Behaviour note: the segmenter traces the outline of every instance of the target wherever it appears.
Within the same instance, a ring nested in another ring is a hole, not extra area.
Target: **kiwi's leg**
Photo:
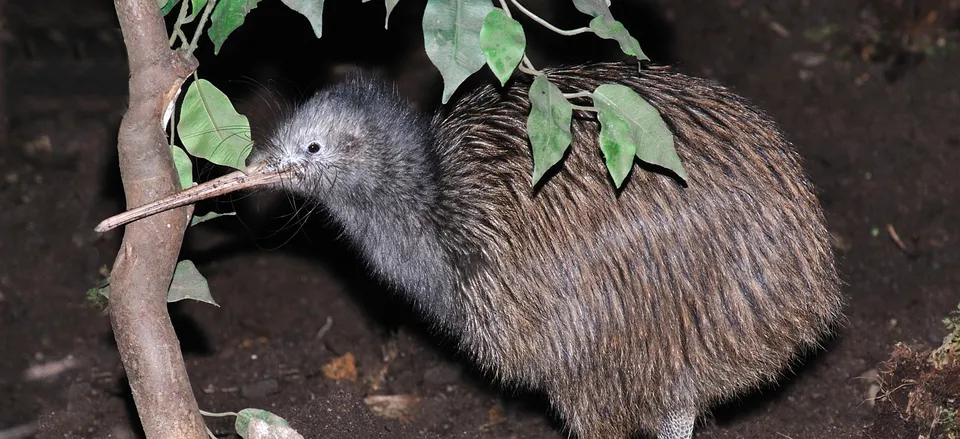
[[[658,439],[691,439],[693,436],[693,431],[696,417],[696,413],[691,410],[677,410],[670,413],[661,423],[659,428]]]

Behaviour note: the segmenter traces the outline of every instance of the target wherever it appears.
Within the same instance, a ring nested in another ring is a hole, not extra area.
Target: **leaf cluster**
[[[543,72],[535,68],[525,54],[527,43],[523,25],[512,16],[513,8],[534,22],[562,35],[593,33],[602,38],[616,41],[623,52],[641,61],[647,60],[637,41],[611,13],[608,0],[572,0],[577,10],[591,17],[587,27],[571,30],[558,29],[526,8],[517,0],[499,0],[499,8],[488,0],[428,0],[423,14],[422,25],[426,52],[441,74],[445,85],[441,101],[445,104],[468,77],[487,65],[504,87],[515,73],[535,75],[528,92],[531,105],[527,126],[533,159],[532,183],[536,185],[550,169],[561,162],[572,142],[571,127],[574,109],[595,113],[600,124],[599,143],[612,181],[619,189],[632,169],[635,158],[673,171],[678,177],[686,179],[687,175],[675,150],[673,134],[657,110],[631,88],[621,84],[602,84],[594,90],[574,90],[565,93]],[[227,96],[212,83],[195,75],[180,103],[178,123],[169,123],[171,153],[183,188],[194,186],[192,156],[220,165],[242,170],[252,147],[249,119],[237,112]],[[230,36],[262,0],[157,0],[163,14],[171,13],[179,4],[180,8],[171,32],[170,45],[193,53],[205,28],[217,54]],[[190,298],[216,305],[205,281],[191,261],[180,261],[170,287],[169,302]],[[323,0],[280,0],[307,18],[317,38],[322,36]],[[87,295],[96,302],[109,296],[109,276],[100,284]],[[211,213],[191,219],[191,225],[232,213]],[[385,28],[391,13],[400,0],[385,0]],[[173,117],[174,101],[165,116],[164,125]],[[573,100],[591,100],[592,106],[575,105]],[[193,24],[193,36],[188,38],[184,28]]]
[[[616,41],[623,52],[640,62],[648,60],[638,42],[612,14],[608,0],[571,0],[576,9],[590,17],[587,27],[567,31],[556,28],[525,7],[517,0],[499,0],[499,9],[488,0],[427,0],[421,23],[426,54],[442,75],[444,85],[441,101],[446,104],[465,80],[486,65],[504,86],[517,70],[537,76],[529,90],[531,109],[526,122],[533,156],[532,183],[536,185],[550,169],[561,162],[572,142],[571,127],[574,109],[595,112],[601,127],[599,141],[608,171],[616,187],[620,188],[633,168],[634,158],[669,170],[682,180],[688,178],[676,151],[672,132],[657,110],[631,88],[620,84],[603,84],[594,90],[574,90],[564,93],[542,72],[535,68],[525,54],[527,43],[523,25],[512,17],[512,10],[518,11],[534,22],[563,35],[592,33],[599,37]],[[180,124],[181,138],[191,155],[240,169],[250,149],[249,125],[244,117],[236,113],[225,95],[208,82],[197,81],[191,85],[183,104]],[[191,0],[189,15],[184,0],[181,17],[172,33],[177,36],[180,24],[191,22],[201,9],[212,12],[208,33],[217,54],[231,32],[239,27],[261,0]],[[286,5],[306,17],[318,39],[322,34],[324,0],[280,0]],[[184,155],[176,152],[184,185],[190,172]],[[385,0],[385,27],[389,26],[389,16],[400,0]],[[159,0],[164,11],[168,12],[181,0]],[[578,98],[593,101],[589,106],[576,105],[571,101]],[[191,48],[197,43],[194,37]]]
[[[443,77],[444,85],[442,100],[446,104],[465,79],[487,65],[504,87],[516,72],[535,76],[527,92],[532,106],[526,123],[533,156],[532,182],[535,186],[552,167],[560,163],[572,142],[571,127],[574,110],[595,113],[600,124],[599,144],[612,180],[619,189],[631,171],[635,158],[671,170],[680,178],[688,178],[674,147],[673,134],[657,110],[631,88],[621,84],[602,84],[594,90],[575,90],[565,93],[543,72],[535,68],[525,54],[527,41],[522,24],[513,18],[511,6],[533,21],[565,36],[589,32],[618,43],[622,51],[640,61],[647,60],[637,41],[611,13],[608,0],[572,0],[577,10],[591,17],[588,27],[561,31],[514,0],[499,0],[499,9],[488,0],[428,0],[423,14],[422,25],[426,52]],[[183,188],[194,186],[192,156],[220,165],[242,170],[252,149],[251,131],[248,119],[236,111],[229,98],[213,84],[194,74],[180,105],[178,123],[169,123],[174,114],[176,99],[165,112],[163,122],[169,129],[171,154]],[[169,39],[171,46],[193,53],[205,28],[217,54],[230,34],[240,27],[261,0],[158,0],[158,6],[164,15],[181,5]],[[168,292],[168,302],[189,298],[216,305],[206,281],[190,260],[183,260],[177,266]],[[323,0],[280,0],[286,5],[306,17],[318,38],[322,35]],[[90,300],[101,305],[109,295],[109,274],[104,274],[104,281],[87,292]],[[191,219],[193,225],[221,216],[236,214],[211,212]],[[398,0],[384,0],[386,10],[385,27]],[[592,100],[592,106],[575,105],[571,100]],[[184,29],[193,24],[193,35],[189,38]],[[955,333],[960,323],[950,327]]]
[[[574,109],[595,112],[600,123],[599,143],[609,172],[616,187],[620,188],[633,167],[635,158],[670,170],[686,181],[687,175],[675,150],[673,134],[657,110],[632,89],[621,84],[602,84],[594,90],[575,90],[565,93],[542,72],[536,69],[525,55],[526,41],[523,25],[512,17],[511,6],[535,22],[563,35],[591,32],[602,38],[616,40],[623,52],[636,58],[638,62],[648,60],[637,42],[620,22],[614,19],[607,0],[572,0],[579,11],[592,17],[588,27],[569,31],[558,29],[527,9],[517,0],[499,0],[501,8],[496,8],[487,0],[428,0],[423,19],[424,42],[428,56],[441,73],[444,83],[442,100],[445,104],[467,77],[487,65],[504,86],[517,70],[536,76],[528,91],[532,107],[526,124],[533,155],[532,183],[537,184],[549,169],[561,162],[572,141],[571,128]],[[593,106],[577,106],[570,101],[577,98],[592,99]]]

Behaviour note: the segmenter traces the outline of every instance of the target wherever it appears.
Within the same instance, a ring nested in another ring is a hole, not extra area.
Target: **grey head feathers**
[[[411,298],[421,311],[431,316],[434,323],[450,326],[456,318],[451,309],[449,293],[454,284],[453,273],[438,232],[438,163],[428,120],[412,111],[395,89],[374,76],[353,74],[340,83],[319,92],[299,106],[281,122],[265,144],[251,156],[250,163],[263,162],[294,166],[296,178],[284,188],[322,205],[345,230],[346,234],[362,252],[372,269]]]

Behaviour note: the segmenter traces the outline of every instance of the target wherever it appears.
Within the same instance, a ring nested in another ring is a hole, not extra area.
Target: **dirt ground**
[[[847,303],[846,320],[836,335],[784,377],[781,384],[721,405],[699,423],[696,438],[855,438],[872,420],[876,372],[900,341],[932,349],[947,333],[941,321],[960,301],[960,218],[957,167],[960,163],[960,54],[955,44],[957,1],[842,2],[830,0],[782,2],[663,0],[642,7],[620,0],[613,7],[655,61],[672,63],[685,72],[719,80],[769,111],[796,143],[821,194],[836,243]],[[322,218],[289,222],[293,210],[282,197],[232,197],[202,204],[199,209],[237,210],[239,214],[190,229],[183,252],[206,276],[220,308],[192,302],[170,306],[199,403],[207,411],[230,411],[253,406],[277,412],[310,438],[560,438],[566,435],[538,396],[497,388],[423,328],[413,313],[365,274],[362,266]],[[5,1],[3,45],[10,136],[0,147],[0,388],[0,433],[19,426],[41,438],[134,438],[139,427],[107,318],[85,300],[85,291],[97,283],[100,267],[112,264],[122,233],[94,234],[93,225],[124,208],[115,149],[116,132],[125,107],[126,69],[111,1]],[[281,2],[262,2],[217,58],[201,49],[201,75],[223,86],[258,129],[276,112],[271,96],[261,100],[265,88],[294,98],[329,80],[350,63],[384,70],[419,107],[430,110],[439,95],[438,74],[424,61],[416,28],[423,1],[407,0],[397,7],[390,32],[383,31],[381,2],[328,2],[324,41],[313,41],[305,21],[284,11]],[[578,61],[616,56],[616,47],[588,36],[565,41],[534,31],[529,40],[535,62]],[[363,399],[372,395],[410,395],[411,408],[400,420],[373,414]],[[568,29],[586,21],[559,5],[546,16]],[[214,419],[208,423],[218,437],[230,437],[231,422]],[[352,357],[356,363],[341,365],[339,381],[326,365]],[[200,165],[201,180],[220,171]],[[902,432],[904,438],[926,434],[924,430]],[[891,430],[872,437],[899,437]]]

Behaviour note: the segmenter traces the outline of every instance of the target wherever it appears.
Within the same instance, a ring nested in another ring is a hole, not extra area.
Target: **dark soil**
[[[960,80],[960,54],[956,48],[957,1],[888,1],[879,4],[826,0],[783,2],[664,0],[643,7],[621,0],[613,8],[655,60],[674,63],[685,72],[722,81],[770,112],[783,126],[806,159],[809,173],[820,189],[838,251],[847,300],[846,320],[835,336],[785,375],[779,384],[717,407],[698,427],[697,438],[855,438],[874,418],[873,390],[897,341],[911,343],[918,352],[939,345],[946,331],[941,321],[960,301],[960,212],[954,207],[960,199]],[[209,411],[235,411],[248,406],[268,409],[286,418],[307,437],[564,438],[565,434],[539,397],[510,389],[499,389],[424,328],[406,306],[365,274],[363,267],[322,218],[301,221],[283,197],[232,197],[202,204],[198,209],[236,210],[240,213],[190,229],[183,252],[207,277],[220,308],[192,302],[170,306],[200,406]],[[137,419],[107,318],[85,300],[85,291],[100,280],[99,268],[112,264],[123,232],[93,233],[94,224],[124,208],[115,151],[116,131],[125,108],[126,66],[111,2],[99,0],[4,1],[4,76],[10,135],[0,146],[0,354],[0,432],[22,425],[39,437],[138,438]],[[439,99],[439,76],[424,58],[416,26],[423,1],[405,0],[396,8],[391,32],[383,31],[381,2],[328,2],[324,40],[313,41],[305,20],[285,12],[281,2],[262,2],[216,58],[207,47],[200,51],[201,75],[223,86],[258,128],[275,115],[274,94],[295,98],[332,79],[349,64],[381,69],[419,106],[429,110]],[[531,50],[537,65],[616,57],[616,46],[587,36],[566,40],[531,31]],[[375,415],[363,401],[369,395],[413,395],[415,403],[403,421]],[[912,438],[927,434],[928,425],[885,427],[894,414],[881,405],[873,437]],[[351,353],[357,379],[332,379],[324,366]],[[558,6],[545,16],[565,28],[585,22],[569,6]],[[208,423],[220,437],[229,437],[231,422],[215,418]],[[199,179],[209,179],[221,170],[198,164]],[[30,375],[45,365],[46,377]],[[293,38],[293,47],[276,46]]]

